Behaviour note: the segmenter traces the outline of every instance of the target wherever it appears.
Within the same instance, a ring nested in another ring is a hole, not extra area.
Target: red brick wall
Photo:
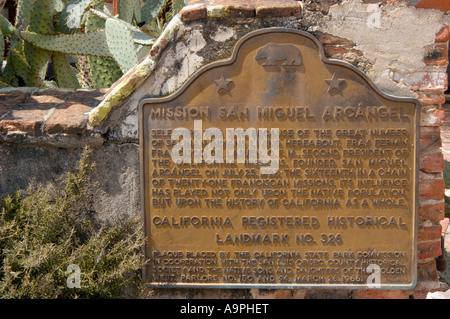
[[[420,8],[430,8],[437,9],[445,11],[450,11],[450,1],[446,0],[421,0],[416,6]]]

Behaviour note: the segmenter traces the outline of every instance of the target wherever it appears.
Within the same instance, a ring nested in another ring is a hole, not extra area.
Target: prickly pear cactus
[[[103,30],[99,30],[94,32],[75,34],[68,35],[64,34],[48,35],[26,31],[21,32],[20,34],[23,39],[37,47],[49,51],[55,51],[73,55],[79,55],[111,56],[109,48],[106,42],[105,31]]]
[[[24,52],[31,71],[32,86],[43,87],[48,86],[44,79],[47,72],[47,68],[51,58],[51,52],[40,48],[29,42],[26,42],[24,46]],[[31,32],[34,32],[42,34],[51,34],[53,31],[53,24],[52,26],[54,12],[55,0],[44,0],[40,1],[35,1],[33,5],[33,9],[30,15],[30,23],[27,29]]]
[[[142,21],[150,22],[154,20],[155,19],[166,4],[166,0],[149,0],[144,3],[144,4],[141,9],[141,17]]]
[[[122,72],[126,72],[134,66],[139,63],[142,53],[143,46],[134,42],[133,34],[142,32],[123,21],[113,18],[106,19],[105,27],[107,44],[115,60],[117,61],[121,68]],[[148,52],[150,48],[148,47]]]
[[[151,46],[166,24],[185,4],[185,0],[119,0],[119,16],[114,16],[104,7],[105,0],[17,0],[16,20],[14,24],[9,23],[7,19],[0,15],[0,55],[6,55],[6,61],[2,66],[0,76],[0,86],[8,85],[15,86],[21,85],[43,87],[68,87],[77,88],[80,84],[84,87],[108,88],[126,72],[137,64],[149,51]],[[48,70],[53,70],[56,82],[47,80]],[[4,36],[9,37],[9,51],[4,53],[5,47]],[[73,58],[78,61],[78,72],[69,62]],[[158,32],[151,32],[154,28]]]
[[[80,55],[79,54],[77,63],[78,77],[79,82],[82,88],[91,89],[91,88],[95,88],[90,71],[89,62],[87,57],[85,56]]]
[[[80,86],[79,82],[77,78],[77,69],[71,66],[67,58],[67,54],[56,52],[52,54],[53,71],[54,69],[56,79],[57,81],[58,87],[63,88],[79,88]]]
[[[119,16],[120,19],[130,24],[136,24],[141,22],[142,20],[141,9],[140,1],[138,0],[119,0],[118,4]]]
[[[114,84],[123,74],[119,66],[115,60],[111,57],[101,57],[92,55],[87,57],[92,81],[96,88],[108,88]],[[102,19],[89,12],[86,18],[86,32],[94,32],[105,28],[105,20]]]

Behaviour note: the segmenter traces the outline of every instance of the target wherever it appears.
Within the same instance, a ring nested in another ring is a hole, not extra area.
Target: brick
[[[9,93],[11,96],[3,100],[3,111],[5,111],[1,117],[0,124],[0,131],[11,131],[34,132],[39,132],[43,126],[44,119],[51,109],[64,101],[64,100],[71,92],[59,90],[42,90],[31,95],[21,93],[17,95],[17,92]],[[9,106],[5,104],[9,102]]]
[[[426,227],[427,226],[419,226],[418,229],[418,235],[417,237],[419,241],[440,240],[442,228],[440,224],[437,224]]]
[[[65,99],[73,93],[73,91],[56,90],[50,89],[49,90],[45,90],[39,91],[31,95],[27,102],[28,103],[50,104],[53,106],[52,107],[57,104],[63,103]]]
[[[188,5],[202,5],[206,6],[208,16],[219,18],[227,17],[232,18],[246,18],[258,16],[259,18],[272,17],[297,16],[301,14],[301,6],[298,1],[290,0],[257,0],[253,1],[241,0],[212,0],[206,1],[191,1]]]
[[[409,299],[409,292],[405,290],[355,290],[352,294],[352,299]]]
[[[258,5],[258,0],[255,5],[256,9],[256,16],[261,18],[270,17],[299,16],[301,13],[301,7],[299,2],[293,1],[292,2],[280,1],[274,1],[269,4]]]
[[[441,240],[439,239],[440,240],[423,242],[418,243],[417,248],[418,259],[425,259],[434,258],[440,256],[442,253],[441,244]]]
[[[183,9],[178,13],[179,17],[182,22],[190,22],[203,19],[206,19],[207,15],[207,11],[206,6],[205,6],[201,4],[196,4],[194,5],[190,5],[183,7]]]
[[[247,6],[228,6],[227,9],[227,16],[231,18],[248,18],[255,17],[256,15],[256,11],[254,7]]]
[[[91,107],[96,107],[102,100],[104,96],[106,91],[104,90],[77,90],[67,97],[65,103],[72,104],[78,103],[81,104]]]
[[[419,145],[420,151],[421,153],[427,151],[434,149],[438,149],[443,146],[442,145],[441,131],[439,126],[436,126],[432,127],[420,127],[419,138]]]
[[[417,268],[417,280],[420,281],[433,281],[438,280],[439,275],[438,275],[436,267],[436,261],[433,259],[429,261],[422,263],[418,263]]]
[[[445,94],[441,93],[419,93],[418,98],[422,106],[445,104],[446,100]]]
[[[306,6],[310,11],[314,11],[324,13],[322,14],[327,15],[329,11],[330,7],[341,2],[343,0],[328,0],[330,1],[311,2],[313,1],[308,2]]]
[[[426,65],[439,66],[447,66],[449,62],[448,59],[448,48],[447,44],[443,45],[437,45],[428,49],[425,55],[423,60]]]
[[[438,9],[444,11],[449,11],[450,9],[450,2],[447,0],[421,0],[416,6],[416,7],[421,8],[425,8]]]
[[[433,199],[442,200],[444,197],[445,187],[445,183],[443,179],[423,179],[419,181],[419,197],[425,199]]]
[[[401,3],[408,5],[408,0],[383,0],[382,3],[384,5],[396,4],[398,3],[403,4]],[[381,1],[375,1],[377,0],[369,1],[371,0],[365,2],[372,3],[376,3]]]
[[[317,38],[322,44],[327,45],[341,45],[349,47],[351,47],[356,46],[354,42],[350,40],[326,33],[318,32],[316,35]]]
[[[30,96],[30,93],[21,91],[12,91],[14,92],[0,93],[0,116],[6,112],[20,104],[24,103]]]
[[[329,58],[343,59],[345,55],[350,54],[354,54],[359,56],[363,55],[361,51],[353,49],[346,48],[341,46],[335,46],[327,45],[325,46],[324,47],[325,55]]]
[[[419,204],[419,218],[422,220],[429,220],[435,222],[437,222],[441,220],[445,217],[445,204],[443,200],[442,202],[429,204]]]
[[[410,73],[392,72],[391,76],[393,81],[398,82],[402,82],[413,90],[424,91],[424,92],[435,91],[443,92],[447,90],[448,82],[448,77],[446,71],[420,71],[418,72]]]
[[[67,106],[56,108],[50,115],[44,124],[44,131],[48,133],[60,133],[77,134],[82,133],[86,130],[88,118],[87,114],[92,108],[88,106],[81,104],[73,104]]]
[[[41,129],[44,119],[44,118],[49,111],[49,109],[37,104],[33,106],[28,105],[26,108],[12,110],[11,112],[0,121],[0,131],[11,131],[34,132],[39,132]]]
[[[44,124],[44,131],[48,133],[63,133],[76,134],[83,133],[86,129],[88,118],[87,113],[100,102],[103,96],[103,92],[99,91],[87,91],[79,90],[74,92],[69,96],[67,98],[65,102],[58,105],[47,115],[47,118]]]
[[[256,10],[255,5],[262,1],[253,1],[231,0],[214,0],[213,5],[219,6],[223,6],[225,9],[227,17],[237,18],[242,17],[240,18],[254,17],[256,14]]]
[[[17,101],[23,101],[19,104],[11,104],[9,111],[1,116],[0,127],[1,131],[39,132],[45,127],[46,132],[77,133],[82,132],[86,126],[86,118],[85,113],[89,111],[101,101],[104,93],[100,90],[95,91],[83,90],[74,91],[68,90],[41,90],[31,95],[25,99],[25,95],[16,96],[14,92],[11,97],[5,99],[10,103]]]
[[[448,42],[450,38],[449,26],[448,25],[444,25],[441,29],[441,30],[436,33],[436,37],[435,42]]]
[[[444,122],[445,118],[445,109],[436,108],[434,109],[430,109],[426,111],[422,110],[420,114],[420,126],[426,127],[429,126],[433,127],[434,126],[442,126]]]
[[[442,152],[438,151],[440,152],[430,153],[421,156],[420,162],[419,165],[420,170],[426,173],[434,173],[443,172],[445,168],[444,158]]]

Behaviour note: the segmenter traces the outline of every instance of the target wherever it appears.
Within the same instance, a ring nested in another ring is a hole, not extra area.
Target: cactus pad
[[[121,67],[122,72],[126,73],[130,69],[136,65],[140,60],[138,53],[143,49],[141,45],[134,42],[133,37],[134,33],[140,31],[123,21],[114,18],[106,19],[105,27],[107,43],[114,58]]]
[[[79,88],[80,86],[77,77],[77,70],[70,65],[67,59],[67,55],[63,53],[55,52],[52,56],[53,67],[56,78],[57,83],[59,88]]]
[[[120,19],[128,23],[133,24],[133,22],[137,23],[142,22],[140,1],[138,0],[119,0],[118,4],[119,16]]]
[[[24,31],[20,33],[22,38],[40,48],[47,50],[57,51],[68,54],[79,55],[111,56],[108,46],[106,42],[105,31],[103,30],[98,30],[98,31],[79,34],[72,34],[68,35],[64,34],[50,35],[45,35],[32,32]]]

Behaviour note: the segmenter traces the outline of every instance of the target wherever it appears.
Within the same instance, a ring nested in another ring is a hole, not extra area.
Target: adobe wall
[[[176,91],[199,69],[211,62],[229,57],[236,42],[251,31],[277,26],[310,32],[323,44],[327,57],[349,62],[366,74],[381,91],[390,95],[417,98],[421,102],[420,136],[419,224],[418,235],[418,284],[414,290],[274,290],[248,289],[244,290],[174,289],[161,289],[149,290],[148,298],[424,298],[427,292],[439,288],[435,258],[441,255],[441,227],[439,223],[444,217],[444,162],[441,149],[440,127],[444,120],[443,105],[448,82],[447,74],[449,29],[450,19],[448,11],[414,7],[418,2],[389,1],[375,4],[360,0],[344,1],[287,1],[193,0],[173,20],[152,48],[151,54],[107,91],[65,91],[39,90],[31,88],[0,90],[0,197],[24,187],[31,181],[46,184],[57,184],[61,181],[66,170],[73,169],[85,145],[90,145],[94,150],[92,159],[97,164],[91,189],[94,209],[105,219],[121,214],[140,214],[138,104],[143,97],[165,96]]]

